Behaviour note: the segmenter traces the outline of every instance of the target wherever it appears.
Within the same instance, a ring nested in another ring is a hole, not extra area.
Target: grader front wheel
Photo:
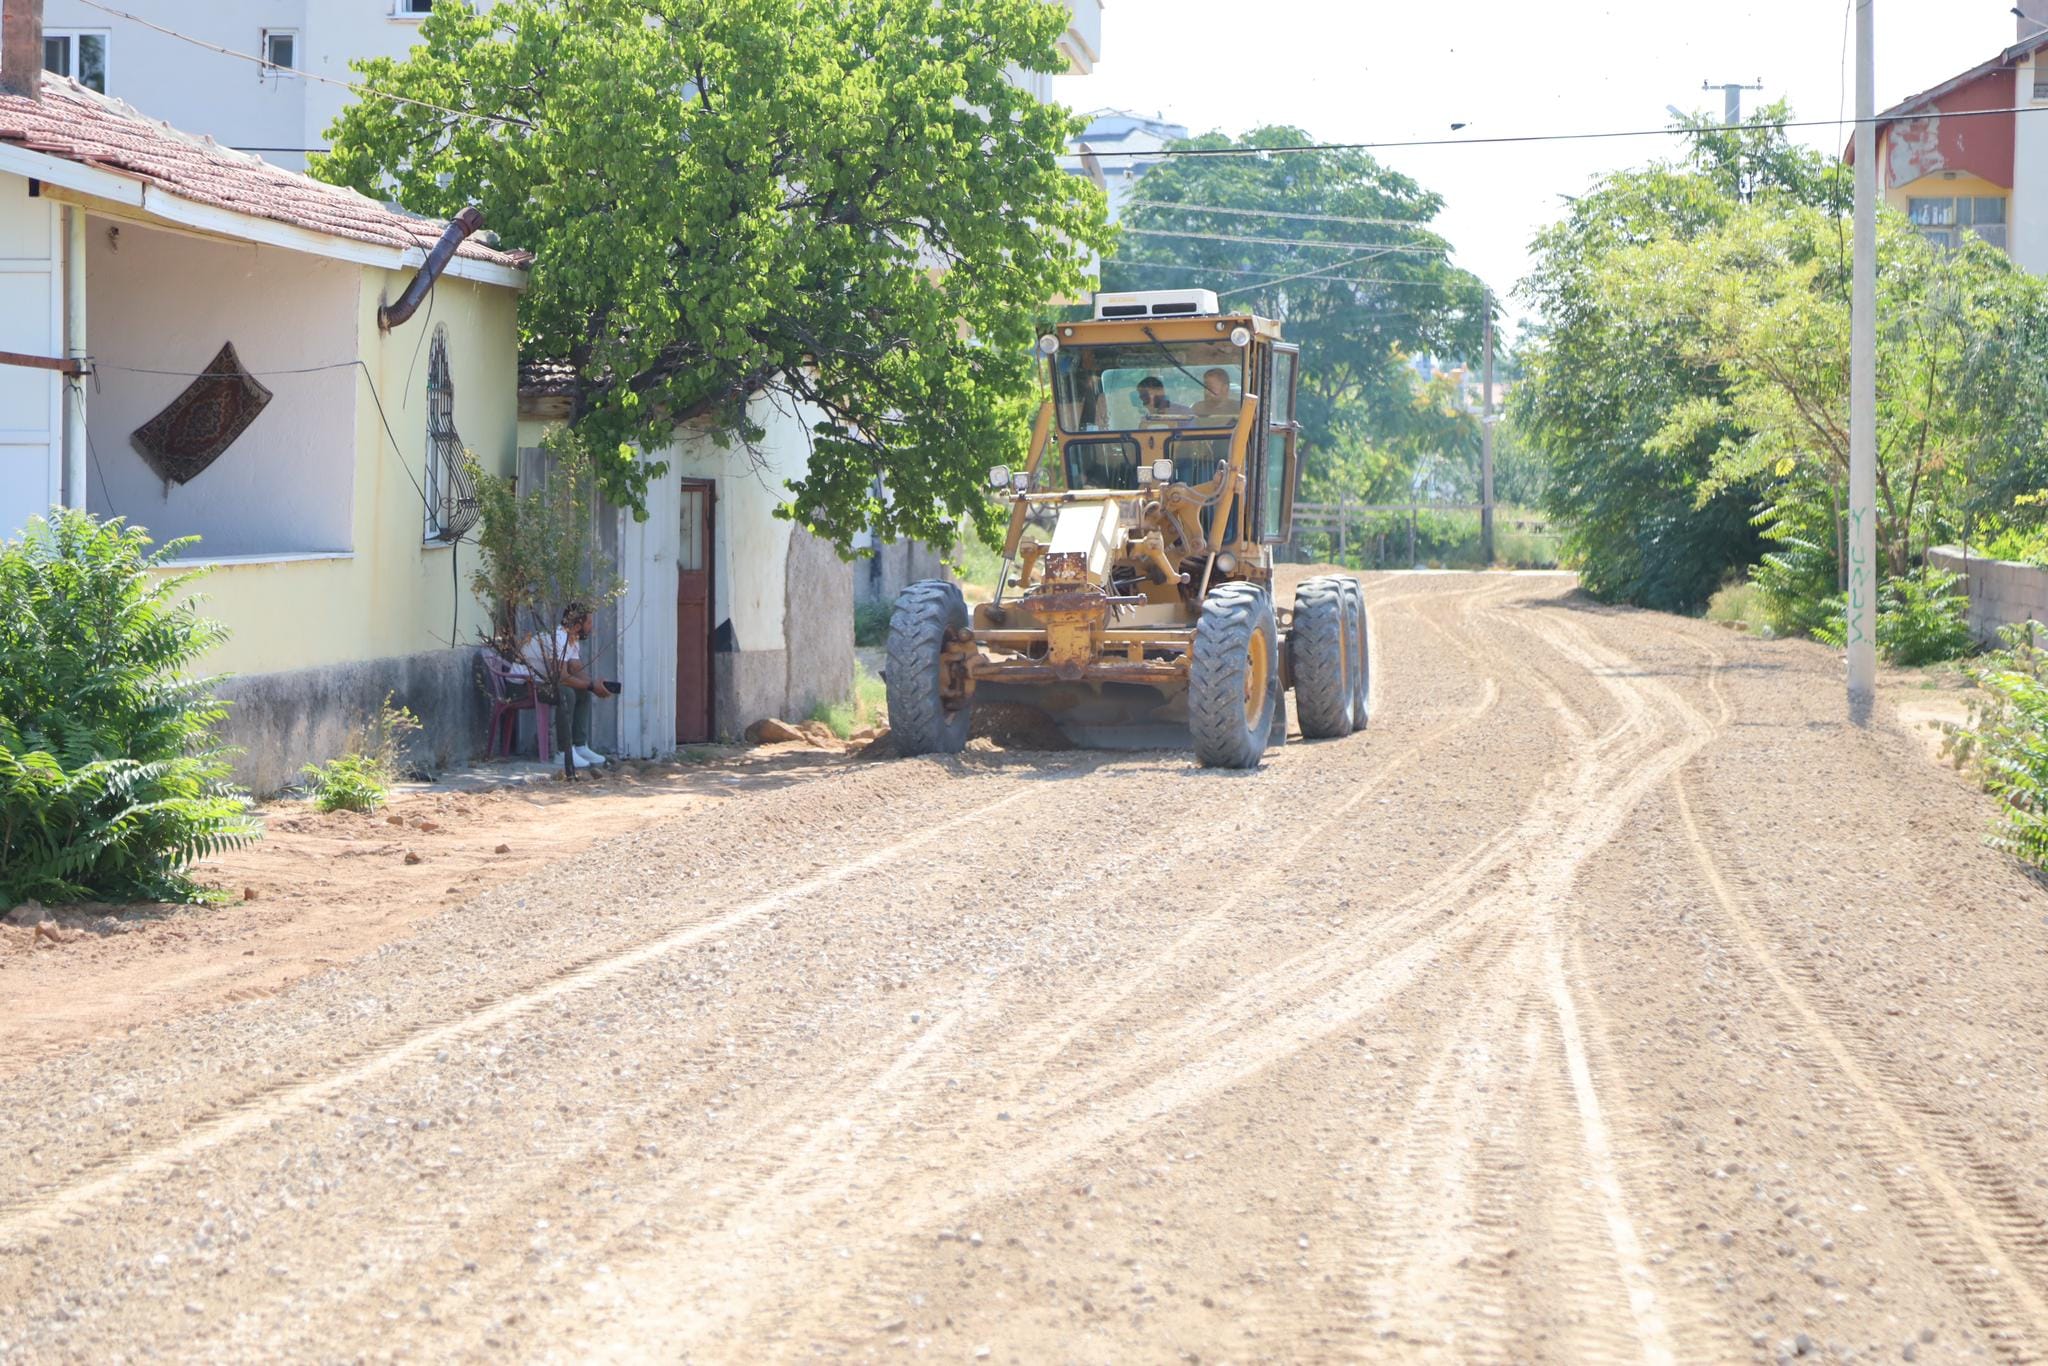
[[[1195,750],[1201,764],[1211,767],[1256,768],[1267,745],[1279,689],[1275,685],[1279,643],[1271,602],[1264,591],[1249,583],[1228,583],[1210,592],[1198,620],[1189,680],[1188,709]]]
[[[948,629],[964,629],[969,618],[959,587],[945,581],[922,581],[910,585],[897,597],[890,624],[885,684],[890,731],[898,753],[903,756],[959,753],[969,736],[971,705],[949,706],[943,687],[943,657]]]

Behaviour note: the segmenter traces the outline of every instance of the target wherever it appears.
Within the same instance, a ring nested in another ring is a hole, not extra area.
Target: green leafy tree
[[[132,899],[197,900],[205,895],[186,872],[194,861],[244,843],[257,833],[213,732],[226,710],[211,694],[215,679],[189,676],[191,667],[224,633],[202,616],[188,590],[196,575],[163,573],[186,541],[152,547],[146,531],[72,510],[32,519],[21,537],[0,545],[0,906],[25,900]]]
[[[1485,287],[1476,277],[1446,263],[1447,241],[1430,228],[1443,199],[1361,151],[1318,152],[1246,156],[1182,156],[1147,172],[1102,276],[1105,289],[1214,288],[1227,304],[1284,321],[1287,339],[1304,347],[1297,408],[1304,427],[1304,478],[1333,473],[1365,443],[1406,455],[1431,434],[1435,405],[1417,403],[1418,381],[1407,360],[1412,354],[1476,354],[1483,330]],[[1175,144],[1189,150],[1295,145],[1314,141],[1301,129],[1279,126],[1254,129],[1238,140],[1216,133]],[[1476,451],[1477,426],[1456,435]],[[1275,245],[1276,240],[1328,245]]]
[[[1536,240],[1537,267],[1520,289],[1539,317],[1521,357],[1525,372],[1509,403],[1516,433],[1544,462],[1543,506],[1565,532],[1565,547],[1589,591],[1602,598],[1673,610],[1696,610],[1730,573],[1756,562],[1766,544],[1753,522],[1759,491],[1715,476],[1716,454],[1738,430],[1699,425],[1685,442],[1667,429],[1672,412],[1720,397],[1727,382],[1714,366],[1699,364],[1686,319],[1639,314],[1623,289],[1626,253],[1654,242],[1678,250],[1712,232],[1749,204],[1764,214],[1781,205],[1839,203],[1841,171],[1766,125],[1782,122],[1790,111],[1776,104],[1733,130],[1694,122],[1687,155],[1682,160],[1604,177]]]
[[[850,0],[826,6],[799,0],[580,0],[504,0],[488,9],[435,5],[409,58],[358,63],[366,87],[424,103],[360,98],[338,120],[316,174],[443,216],[474,203],[504,239],[538,253],[521,314],[527,350],[575,363],[574,425],[597,452],[604,490],[635,505],[656,467],[632,452],[661,450],[677,422],[708,418],[741,442],[759,435],[749,405],[762,396],[816,415],[808,470],[792,484],[788,515],[844,548],[864,529],[950,544],[957,520],[983,511],[980,471],[1021,456],[1033,373],[1033,319],[1049,300],[1080,292],[1086,260],[1108,242],[1100,193],[1057,163],[1076,121],[1011,84],[1010,71],[1063,71],[1055,45],[1066,11],[1038,0]]]

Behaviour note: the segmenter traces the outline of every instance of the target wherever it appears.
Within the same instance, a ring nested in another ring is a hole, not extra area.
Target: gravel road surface
[[[2048,894],[1982,840],[1990,808],[1884,714],[1868,732],[1843,726],[1838,662],[1820,648],[1588,604],[1564,577],[1431,575],[1372,578],[1378,705],[1368,734],[1280,750],[1256,773],[1201,772],[1182,754],[971,752],[957,759],[853,763],[706,804],[439,914],[371,956],[263,999],[161,1021],[0,1079],[0,1359],[11,1361],[936,1359],[974,1362],[1379,1359],[1460,1361],[2037,1360],[2048,1354]]]

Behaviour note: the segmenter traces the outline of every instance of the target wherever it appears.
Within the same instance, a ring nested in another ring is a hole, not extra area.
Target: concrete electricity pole
[[[1703,82],[1703,91],[1708,92],[1718,89],[1724,93],[1724,125],[1734,126],[1742,122],[1741,99],[1743,91],[1760,91],[1764,88],[1760,78],[1757,82],[1749,84],[1733,83],[1724,83],[1717,85],[1711,81]]]
[[[1874,115],[1874,0],[1856,0],[1857,38],[1857,124],[1855,129],[1854,236],[1850,418],[1851,455],[1848,538],[1847,690],[1851,720],[1866,724],[1874,701],[1876,610],[1875,573],[1876,541],[1875,477],[1876,449],[1876,231],[1877,157]]]
[[[1494,430],[1492,407],[1494,387],[1495,353],[1494,301],[1489,288],[1484,295],[1485,319],[1480,413],[1482,429],[1481,510],[1481,553],[1484,564],[1491,567],[1495,557]]]

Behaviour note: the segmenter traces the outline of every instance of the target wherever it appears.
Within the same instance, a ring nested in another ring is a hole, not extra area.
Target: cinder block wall
[[[1983,643],[1995,643],[1999,628],[2028,621],[2048,622],[2048,568],[1964,554],[1960,547],[1932,547],[1925,556],[1928,564],[1962,576],[1969,600],[1968,621],[1973,634]]]

